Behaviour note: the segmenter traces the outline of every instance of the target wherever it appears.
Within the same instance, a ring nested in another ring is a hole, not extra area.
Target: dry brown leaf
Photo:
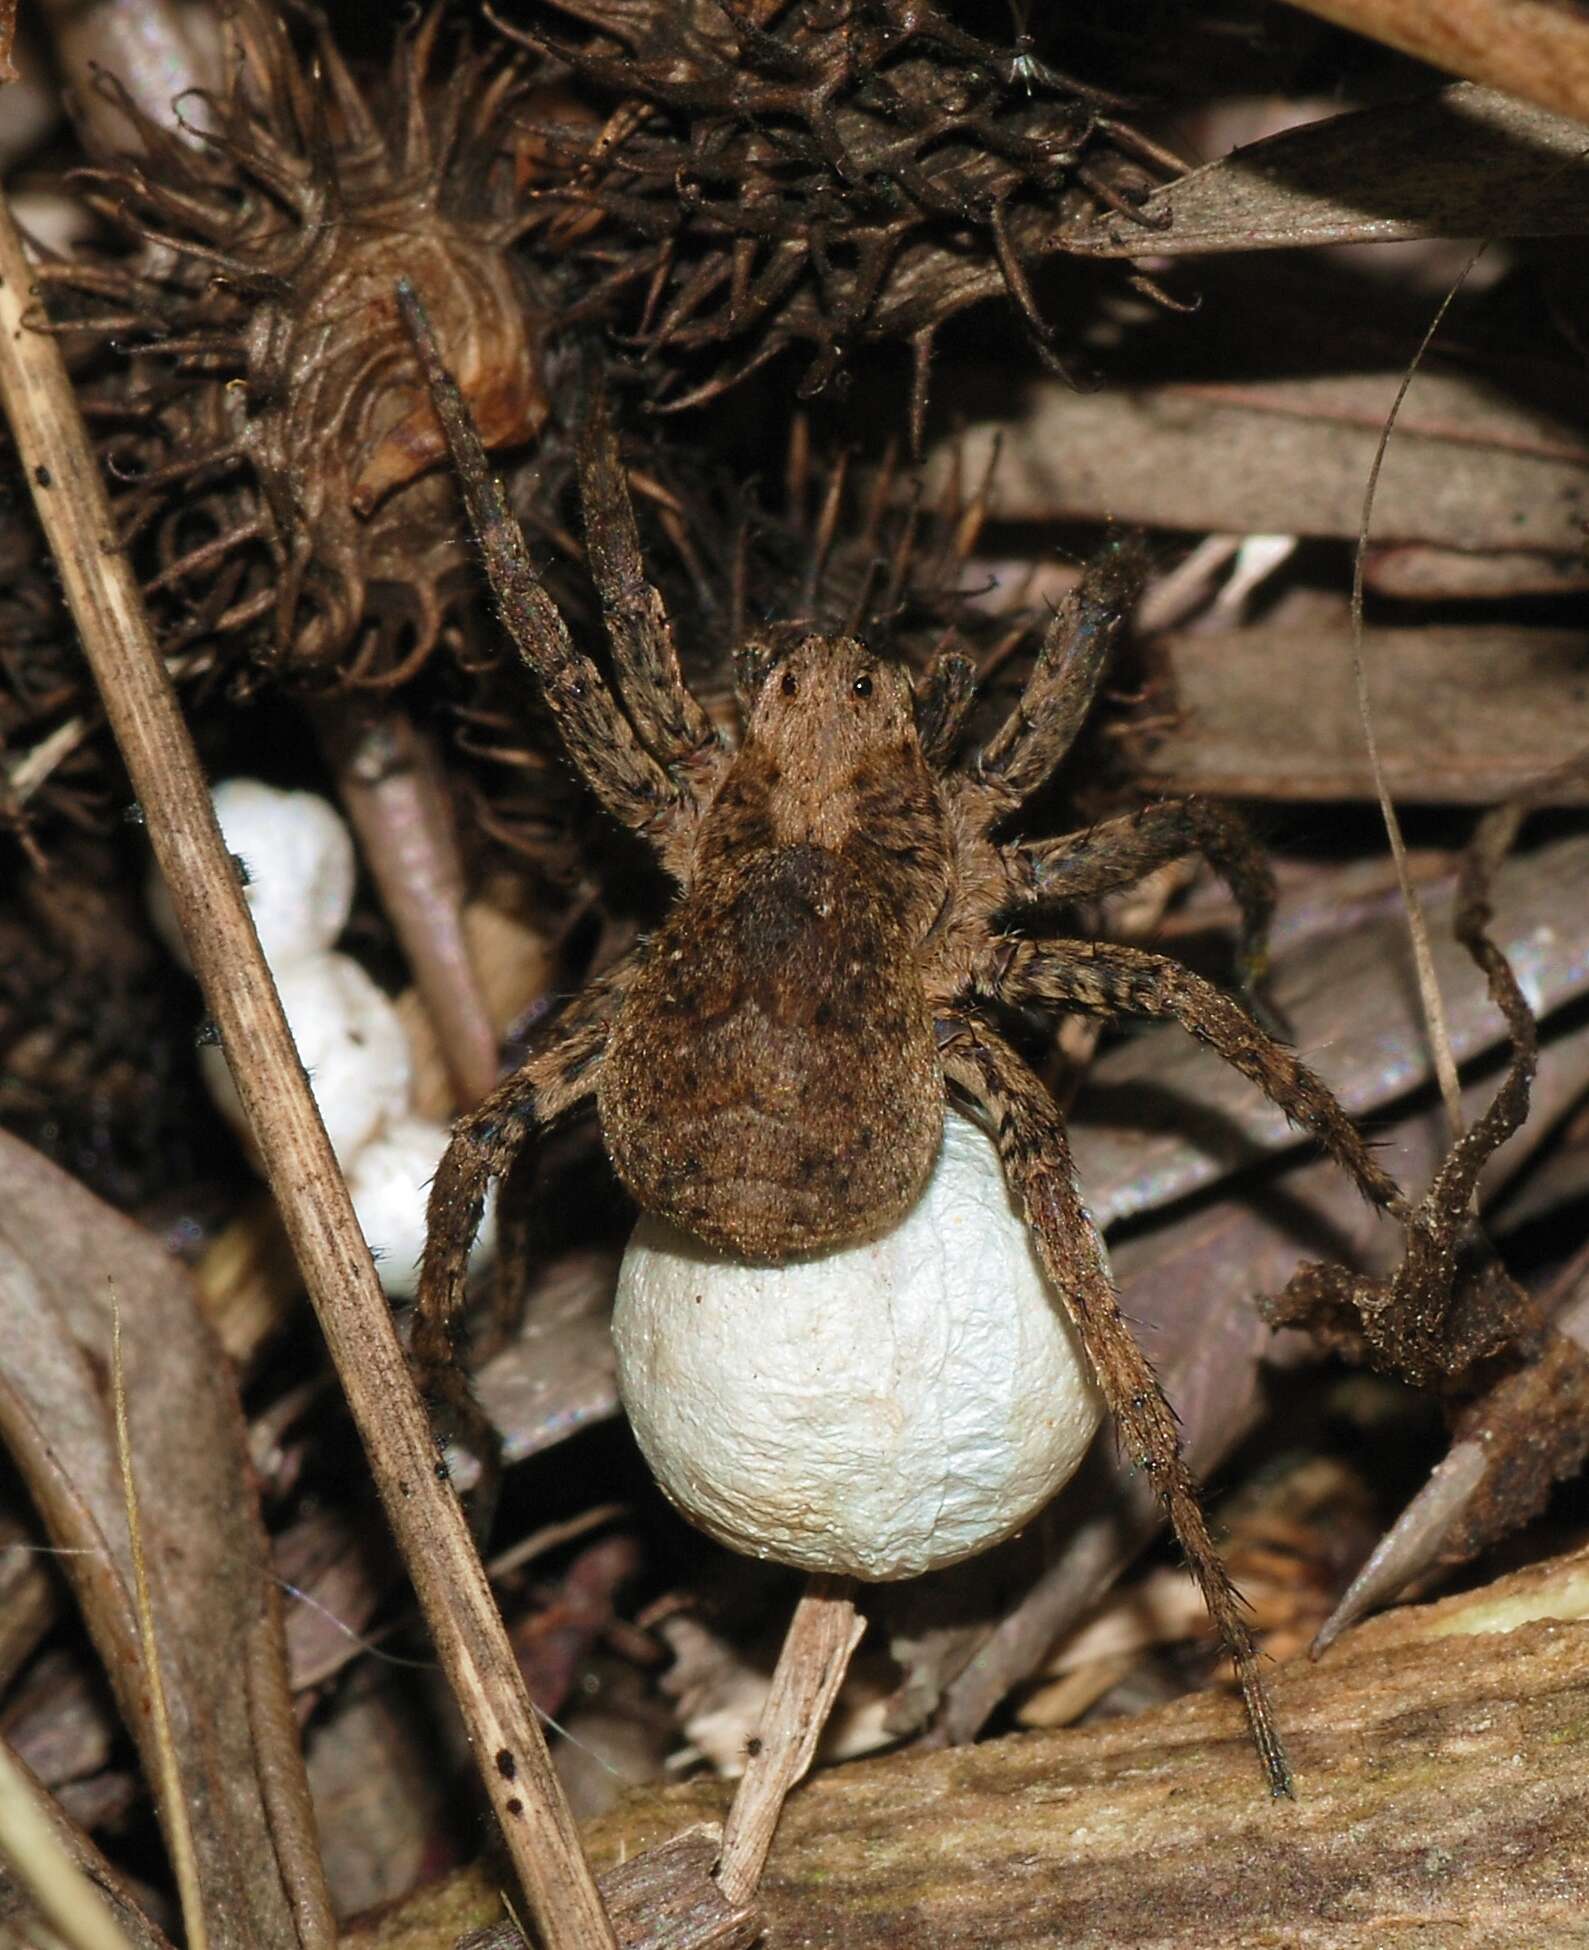
[[[111,1305],[121,1307],[128,1411],[158,1644],[183,1788],[193,1822],[211,1944],[244,1950],[330,1943],[331,1925],[286,1683],[278,1602],[250,1480],[243,1424],[230,1368],[199,1312],[189,1277],[150,1236],[12,1138],[0,1135],[0,1306],[9,1326],[0,1353],[0,1429],[56,1546],[73,1585],[151,1779],[150,1710],[134,1612],[126,1518],[116,1460],[109,1386]]]
[[[1292,0],[1310,12],[1434,64],[1578,118],[1589,122],[1589,19],[1573,0]]]
[[[997,513],[1010,520],[1113,519],[1204,533],[1325,535],[1355,540],[1361,524],[1364,483],[1403,373],[1399,367],[1363,373],[1160,385],[1082,394],[1045,379],[1014,390],[1001,378],[995,416],[978,420],[931,460],[929,484],[941,483],[957,465],[973,478],[999,442]],[[1403,407],[1379,484],[1373,517],[1376,542],[1418,541],[1461,550],[1518,549],[1577,557],[1589,511],[1589,451],[1579,418],[1520,403],[1483,375],[1424,369]],[[1555,377],[1541,366],[1540,386]]]
[[[474,1385],[482,1407],[501,1437],[503,1463],[514,1464],[617,1412],[615,1365],[608,1320],[619,1255],[581,1249],[563,1256],[537,1275],[529,1297],[523,1330],[505,1347],[481,1366]],[[460,1488],[469,1488],[474,1465],[466,1458],[453,1466]]]
[[[1365,560],[1365,586],[1372,592],[1401,599],[1421,601],[1499,601],[1515,597],[1577,594],[1589,589],[1589,561],[1522,550],[1494,550],[1476,554],[1419,545],[1380,548],[1371,546]]]
[[[1141,215],[1163,229],[1151,239],[1155,257],[1434,238],[1578,236],[1584,232],[1589,139],[1581,123],[1486,88],[1461,83],[1422,98],[1337,115],[1249,144],[1151,193]],[[1101,256],[1141,257],[1144,247],[1141,227],[1111,214],[1067,240],[1066,250]]]
[[[367,1668],[338,1694],[329,1716],[318,1722],[309,1737],[309,1767],[327,1872],[338,1914],[345,1918],[400,1897],[452,1860],[474,1822],[459,1819],[458,1767],[466,1763],[437,1736],[443,1721],[435,1688],[415,1686],[415,1674]]]
[[[1581,633],[1501,625],[1482,628],[1407,628],[1370,632],[1364,646],[1378,744],[1388,787],[1398,801],[1481,804],[1504,798],[1576,755],[1589,724],[1589,668]],[[1141,771],[1157,790],[1291,800],[1371,799],[1375,793],[1353,692],[1351,632],[1344,623],[1334,630],[1266,627],[1221,634],[1178,634],[1159,641],[1169,668],[1177,723],[1142,756]],[[1554,803],[1589,804],[1589,780],[1562,781]]]

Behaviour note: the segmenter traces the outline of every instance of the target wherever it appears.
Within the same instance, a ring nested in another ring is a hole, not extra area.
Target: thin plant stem
[[[43,1792],[34,1787],[4,1741],[0,1739],[0,1855],[68,1950],[131,1950],[131,1946],[100,1893],[71,1858],[40,1804]]]
[[[164,1827],[179,1893],[185,1937],[190,1950],[208,1950],[209,1940],[192,1827],[173,1736],[151,1601],[128,1418],[123,1361],[120,1307],[112,1302],[112,1383],[117,1460],[122,1484],[133,1573],[135,1609],[159,1763],[159,1797],[164,1806]]]
[[[34,282],[5,199],[0,195],[0,394],[76,626],[140,806],[212,1018],[218,1027],[260,1156],[364,1445],[376,1484],[471,1741],[474,1756],[537,1927],[548,1950],[615,1950],[615,1939],[460,1506],[409,1373],[387,1304],[289,1031],[236,873],[215,820],[209,791],[125,557],[57,342],[25,324]]]

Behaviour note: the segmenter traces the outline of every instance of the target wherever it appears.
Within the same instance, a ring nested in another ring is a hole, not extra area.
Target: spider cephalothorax
[[[592,253],[611,259],[613,225],[640,240],[615,273],[646,294],[637,336],[649,350],[740,346],[703,392],[795,341],[817,348],[803,390],[820,390],[861,340],[911,338],[917,347],[919,406],[934,330],[957,309],[997,292],[1013,300],[1050,363],[1064,359],[1026,281],[1025,262],[1064,249],[1067,237],[1105,206],[1134,217],[1143,192],[1180,165],[1121,118],[1122,99],[1055,71],[1021,34],[1012,46],[979,39],[926,0],[851,0],[842,4],[721,5],[721,0],[625,0],[597,5],[557,3],[598,30],[580,45],[514,22],[505,31],[570,65],[612,112],[601,134],[569,148],[569,182],[546,193],[577,211],[599,211],[613,221],[588,234]]]
[[[901,666],[882,663],[856,639],[807,636],[764,669],[741,749],[701,821],[688,866],[695,897],[678,905],[655,937],[615,1018],[598,1091],[603,1135],[616,1169],[637,1202],[706,1239],[749,1256],[775,1259],[839,1243],[897,1219],[919,1191],[938,1147],[944,1092],[928,1000],[911,967],[914,950],[947,900],[953,848],[943,808],[918,738],[910,678]]]
[[[522,56],[449,48],[443,80],[433,78],[444,11],[438,6],[400,34],[388,76],[367,95],[352,78],[321,18],[298,8],[314,32],[314,61],[301,65],[282,17],[264,0],[244,0],[227,14],[233,77],[224,98],[187,100],[187,114],[210,133],[174,135],[122,100],[141,153],[86,173],[95,205],[129,235],[141,254],[126,265],[48,266],[51,283],[90,293],[110,310],[60,321],[75,332],[96,325],[139,356],[132,405],[144,408],[112,463],[132,484],[121,505],[129,528],[154,530],[158,564],[153,586],[190,611],[184,634],[267,620],[254,639],[264,656],[384,684],[430,651],[449,600],[467,582],[440,433],[390,296],[399,271],[424,291],[488,445],[509,448],[533,438],[548,416],[544,346],[549,314],[508,248],[524,218],[514,122],[535,82]]]
[[[1056,613],[1016,709],[965,762],[954,762],[972,691],[952,649],[916,684],[851,639],[780,633],[742,664],[755,683],[737,753],[684,684],[668,618],[644,572],[616,448],[599,390],[589,406],[580,468],[590,557],[605,616],[617,688],[610,691],[537,578],[411,292],[402,300],[424,357],[503,614],[575,762],[610,812],[650,841],[681,891],[667,922],[572,1001],[519,1071],[458,1123],[433,1185],[414,1351],[432,1383],[450,1375],[450,1330],[488,1183],[509,1169],[531,1130],[594,1096],[613,1161],[640,1198],[708,1238],[775,1258],[889,1223],[925,1175],[948,1087],[986,1121],[1049,1274],[1083,1339],[1124,1445],[1152,1477],[1235,1662],[1273,1788],[1289,1784],[1251,1639],[1180,1452],[1174,1416],[1121,1314],[1076,1182],[1064,1122],[1050,1094],[999,1030],[1000,1012],[1015,1004],[1175,1019],[1257,1083],[1346,1168],[1373,1201],[1400,1209],[1400,1196],[1329,1091],[1234,1000],[1166,957],[1089,939],[1042,938],[1043,910],[1134,882],[1155,863],[1198,846],[1229,863],[1233,836],[1180,803],[1050,841],[999,840],[997,833],[1061,760],[1089,710],[1136,577],[1130,551],[1111,551]]]

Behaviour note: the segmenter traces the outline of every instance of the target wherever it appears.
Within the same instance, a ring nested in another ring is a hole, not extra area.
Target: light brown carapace
[[[636,968],[614,1021],[596,1091],[603,1136],[617,1172],[640,1204],[711,1242],[750,1257],[774,1259],[837,1244],[896,1220],[915,1198],[937,1153],[945,1094],[931,1005],[916,953],[948,906],[955,850],[936,783],[920,748],[911,682],[901,665],[883,664],[856,639],[808,636],[796,639],[763,679],[739,750],[698,827],[688,867],[688,889]]]
[[[1052,910],[1133,882],[1160,861],[1199,847],[1235,887],[1247,920],[1246,960],[1256,962],[1271,899],[1267,879],[1229,816],[1183,801],[1053,841],[1001,841],[994,835],[1063,758],[1087,712],[1138,578],[1133,551],[1112,549],[1055,614],[1019,703],[981,749],[954,763],[974,688],[965,658],[947,647],[919,682],[857,640],[786,623],[756,636],[738,655],[743,738],[731,747],[686,687],[662,601],[645,578],[617,446],[599,389],[588,399],[580,467],[588,552],[610,639],[616,690],[579,648],[538,579],[411,291],[401,300],[423,357],[504,618],[577,767],[610,812],[650,842],[681,891],[663,926],[574,998],[518,1072],[458,1123],[433,1185],[414,1350],[426,1380],[445,1391],[451,1373],[450,1334],[487,1185],[509,1169],[532,1130],[594,1096],[613,1166],[640,1204],[712,1243],[774,1260],[878,1231],[906,1210],[932,1165],[950,1087],[991,1132],[1056,1290],[1072,1314],[1128,1452],[1152,1478],[1235,1663],[1272,1788],[1284,1793],[1289,1780],[1248,1629],[1210,1535],[1167,1401],[1119,1311],[1097,1236],[1081,1204],[1063,1120],[1050,1094],[997,1027],[1008,1004],[1174,1018],[1251,1077],[1385,1206],[1399,1197],[1328,1090],[1231,997],[1163,956],[1086,939],[1035,938]]]

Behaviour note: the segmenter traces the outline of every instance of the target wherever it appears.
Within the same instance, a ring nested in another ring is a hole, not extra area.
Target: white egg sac
[[[278,993],[336,1156],[345,1167],[381,1126],[408,1113],[412,1062],[406,1037],[392,1002],[356,962],[341,954],[319,954],[275,970]],[[246,1135],[246,1120],[221,1049],[206,1046],[200,1053],[202,1072],[219,1108]]]
[[[1103,1412],[1089,1363],[1041,1266],[990,1139],[969,1120],[950,1112],[940,1157],[916,1207],[884,1237],[778,1266],[737,1262],[648,1217],[638,1224],[621,1268],[614,1319],[619,1388],[640,1446],[664,1491],[686,1516],[729,1547],[805,1569],[885,1581],[947,1566],[999,1542],[1031,1519],[1078,1468]]]
[[[307,792],[281,790],[252,779],[237,778],[215,787],[213,805],[227,848],[241,862],[246,879],[245,893],[266,959],[278,975],[291,964],[330,949],[346,925],[354,892],[355,856],[350,834],[337,811],[327,800]],[[150,883],[150,910],[158,932],[183,966],[191,967],[164,885],[157,870]]]
[[[427,1235],[425,1219],[429,1185],[448,1143],[449,1131],[442,1125],[410,1114],[388,1124],[363,1147],[347,1169],[347,1182],[360,1226],[376,1260],[383,1289],[393,1298],[412,1299],[418,1291],[419,1262]],[[472,1253],[472,1262],[484,1259],[494,1251],[494,1200],[488,1200]]]

